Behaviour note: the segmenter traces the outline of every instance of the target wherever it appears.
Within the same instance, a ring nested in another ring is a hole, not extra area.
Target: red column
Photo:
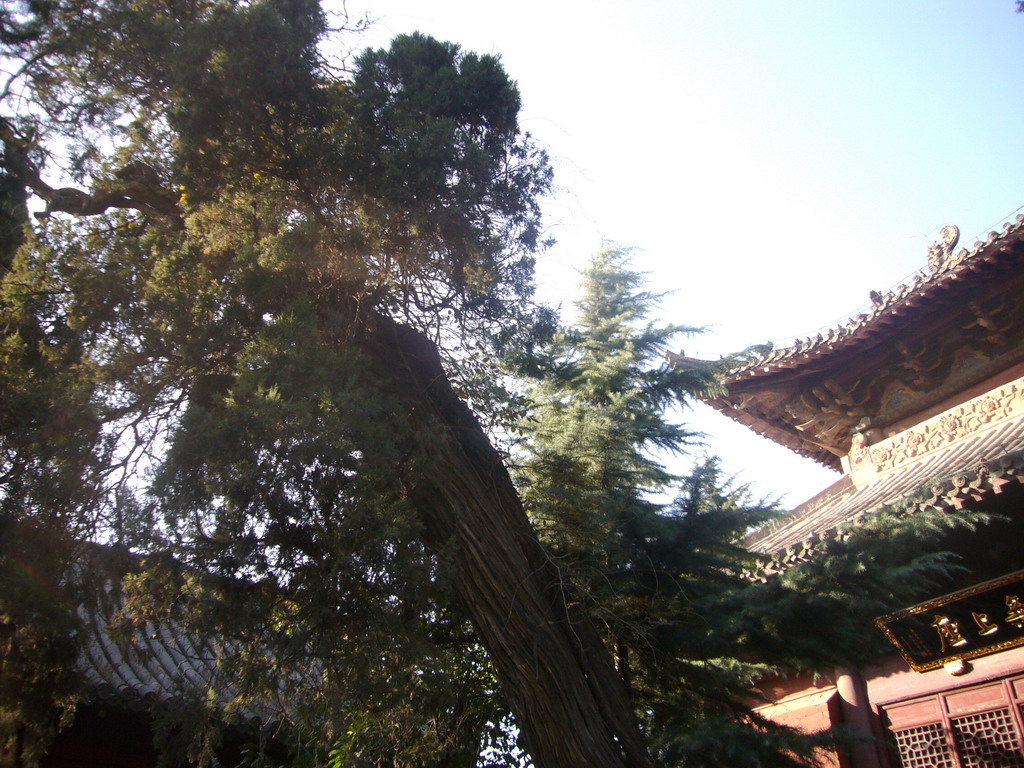
[[[835,672],[837,690],[844,722],[855,734],[871,740],[856,742],[847,752],[846,759],[841,762],[855,768],[886,768],[880,756],[881,744],[876,740],[880,735],[868,700],[865,682],[860,673],[853,669],[837,668]]]

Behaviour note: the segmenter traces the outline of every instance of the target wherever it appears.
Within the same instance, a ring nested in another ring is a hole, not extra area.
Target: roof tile
[[[852,318],[845,323],[816,334],[813,340],[802,341],[798,339],[789,346],[775,349],[764,355],[737,366],[730,374],[729,378],[734,380],[764,374],[785,366],[802,362],[802,358],[823,353],[829,350],[822,348],[846,342],[886,316],[902,314],[904,306],[913,306],[931,286],[948,279],[956,279],[962,267],[977,258],[992,258],[996,252],[990,250],[993,244],[1012,237],[1019,240],[1024,233],[1024,214],[1016,216],[1015,221],[1003,223],[1003,232],[990,232],[985,240],[976,242],[971,250],[963,249],[948,258],[935,272],[927,273],[917,272],[911,279],[880,295],[880,299],[872,303],[871,309]]]

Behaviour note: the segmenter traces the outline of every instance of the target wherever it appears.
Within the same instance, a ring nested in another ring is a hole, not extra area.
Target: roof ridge
[[[964,248],[954,254],[952,250],[956,242],[936,243],[929,247],[929,265],[917,271],[907,280],[883,293],[871,291],[872,306],[868,312],[855,315],[842,324],[818,331],[813,337],[799,338],[786,347],[773,348],[742,363],[729,371],[729,378],[735,379],[777,366],[781,366],[794,359],[810,354],[823,354],[870,325],[879,317],[894,312],[920,293],[934,285],[948,280],[969,262],[1011,235],[1024,233],[1024,214],[1018,214],[1013,221],[1004,221],[1001,232],[991,231],[985,239],[976,241],[970,250]],[[944,240],[948,229],[959,231],[950,224],[943,228]]]

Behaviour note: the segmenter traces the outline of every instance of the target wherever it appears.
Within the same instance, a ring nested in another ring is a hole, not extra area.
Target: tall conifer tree
[[[817,748],[836,743],[834,734],[805,735],[769,722],[755,714],[757,680],[777,674],[801,671],[831,672],[834,666],[868,658],[883,647],[871,619],[934,583],[949,565],[935,547],[950,526],[978,522],[978,517],[953,520],[938,513],[902,518],[898,511],[878,515],[851,537],[824,547],[820,557],[764,582],[750,580],[758,560],[741,545],[745,533],[779,513],[773,505],[755,501],[721,473],[716,459],[702,461],[685,477],[673,476],[662,463],[666,454],[694,448],[695,436],[673,420],[674,407],[695,393],[716,387],[716,371],[730,361],[671,366],[664,353],[677,335],[695,329],[654,325],[648,320],[659,298],[643,288],[643,276],[630,268],[628,251],[606,246],[584,272],[576,324],[558,334],[542,356],[544,373],[530,394],[535,405],[521,427],[526,445],[519,473],[526,506],[570,589],[584,602],[613,654],[659,766],[796,766],[815,762]]]
[[[662,507],[652,497],[669,489],[678,480],[664,468],[655,451],[679,453],[695,436],[668,418],[667,411],[695,391],[715,386],[712,368],[687,372],[670,367],[664,359],[665,347],[688,328],[655,326],[647,319],[658,297],[642,289],[643,277],[628,268],[628,252],[620,248],[606,247],[595,257],[584,274],[576,324],[557,336],[548,351],[550,365],[531,395],[538,405],[531,414],[524,494],[534,520],[557,553],[580,568],[604,569],[618,557],[614,549],[631,522],[652,515]]]

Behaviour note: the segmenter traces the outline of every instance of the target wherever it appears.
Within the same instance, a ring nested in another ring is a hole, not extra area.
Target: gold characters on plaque
[[[876,625],[884,632],[915,671],[927,671],[944,666],[952,674],[962,674],[965,668],[961,664],[953,671],[953,662],[960,662],[1012,648],[1024,648],[1024,569],[969,588],[947,594],[876,619]]]
[[[947,649],[947,643],[950,648],[960,647],[967,644],[968,640],[963,635],[959,627],[959,623],[946,616],[936,614],[931,626],[935,628],[939,635],[942,643],[940,652],[945,652]]]
[[[993,634],[997,632],[999,628],[998,624],[990,620],[986,613],[972,612],[972,616],[979,629],[979,635],[985,636]]]
[[[1019,629],[1024,628],[1024,604],[1018,596],[1014,595],[1007,595],[1005,599],[1005,603],[1008,609],[1006,621],[1012,624]]]
[[[937,632],[941,641],[941,652],[945,653],[949,649],[962,647],[970,642],[960,627],[960,622],[944,615],[935,614],[931,625]],[[1005,621],[1018,629],[1024,629],[1024,601],[1017,595],[1006,595],[1005,602],[1007,609]],[[971,615],[978,629],[978,636],[987,636],[998,632],[1000,627],[998,623],[989,618],[988,614],[980,612],[972,612]]]

